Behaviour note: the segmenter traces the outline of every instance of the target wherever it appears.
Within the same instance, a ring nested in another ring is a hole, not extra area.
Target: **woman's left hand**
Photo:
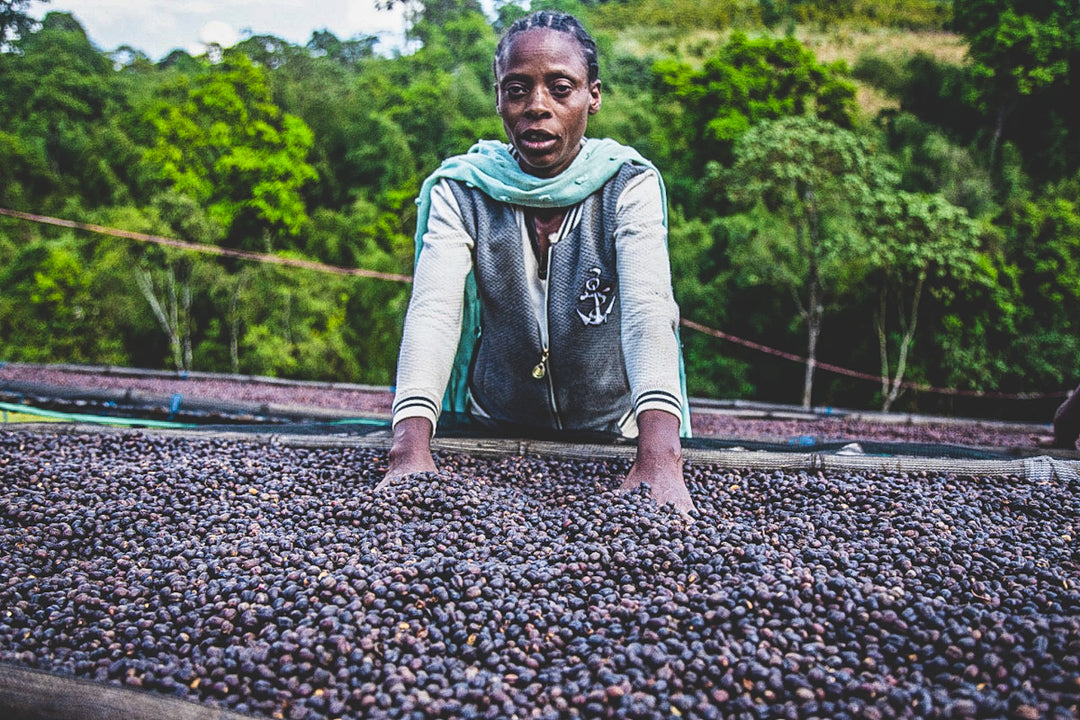
[[[660,506],[670,502],[687,518],[695,507],[683,477],[683,462],[678,432],[680,420],[674,415],[658,410],[645,410],[637,419],[639,429],[638,448],[636,459],[627,476],[619,488],[619,492],[627,492],[646,482],[649,486],[651,498]]]

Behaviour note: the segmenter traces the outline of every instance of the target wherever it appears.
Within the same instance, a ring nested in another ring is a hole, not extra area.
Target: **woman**
[[[690,435],[677,333],[678,309],[672,297],[666,235],[666,200],[660,174],[634,150],[609,140],[585,140],[588,118],[600,110],[602,96],[595,42],[572,15],[542,11],[515,22],[501,39],[494,57],[496,103],[509,143],[481,142],[465,155],[448,159],[425,183],[420,196],[414,288],[404,327],[394,406],[394,437],[385,481],[415,472],[435,471],[429,444],[442,408],[467,412],[476,422],[526,434],[555,431],[598,432],[637,438],[637,456],[621,490],[648,483],[653,498],[687,513],[694,507],[683,480],[680,435]]]

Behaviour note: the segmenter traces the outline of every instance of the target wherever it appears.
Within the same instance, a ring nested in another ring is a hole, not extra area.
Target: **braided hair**
[[[599,69],[598,52],[596,42],[575,16],[566,13],[542,9],[514,22],[501,37],[495,51],[493,67],[495,76],[498,77],[498,62],[508,50],[511,41],[515,35],[534,29],[549,29],[569,34],[577,40],[582,49],[588,70],[588,79],[590,83],[599,79]]]

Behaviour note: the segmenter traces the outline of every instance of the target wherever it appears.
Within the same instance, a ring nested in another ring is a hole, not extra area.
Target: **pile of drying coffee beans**
[[[1080,489],[1064,481],[937,474],[809,473],[688,467],[685,474],[697,507],[692,522],[651,502],[643,490],[621,497],[613,491],[628,468],[626,461],[440,456],[440,473],[403,479],[376,495],[386,453],[357,447],[319,447],[205,436],[116,432],[54,434],[0,430],[0,662],[144,689],[272,718],[1022,718],[1076,718],[1080,713]]]

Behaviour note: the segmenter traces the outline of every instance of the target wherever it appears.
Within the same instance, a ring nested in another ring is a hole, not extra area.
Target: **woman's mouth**
[[[545,131],[539,130],[529,130],[518,134],[518,144],[520,150],[532,153],[539,153],[548,151],[558,142],[558,137]]]

